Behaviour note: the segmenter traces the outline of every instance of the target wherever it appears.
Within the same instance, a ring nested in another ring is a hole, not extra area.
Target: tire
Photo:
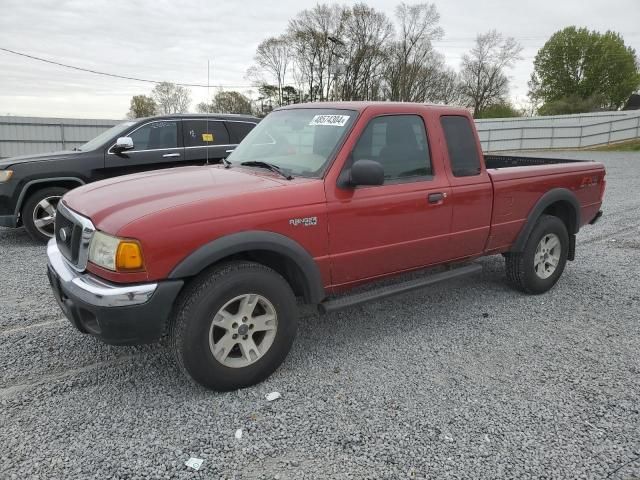
[[[507,278],[514,287],[526,293],[539,294],[546,292],[556,284],[566,265],[569,248],[569,235],[565,225],[558,217],[547,215],[542,215],[536,224],[529,237],[522,252],[518,253],[510,253],[505,256]],[[557,246],[551,247],[554,243],[557,239]],[[553,264],[555,260],[555,268]]]
[[[47,243],[53,236],[53,231],[55,216],[55,209],[62,196],[69,190],[62,187],[49,187],[37,191],[28,198],[23,207],[21,212],[22,222],[26,230],[33,239],[41,243]]]
[[[239,261],[214,267],[197,277],[185,290],[178,301],[175,316],[170,327],[169,340],[178,365],[195,382],[209,389],[220,391],[228,391],[251,386],[269,377],[282,364],[290,349],[296,336],[298,315],[296,300],[291,288],[285,279],[274,270],[257,263]],[[275,313],[275,320],[265,321],[260,319],[272,318]],[[238,336],[234,341],[233,334]]]

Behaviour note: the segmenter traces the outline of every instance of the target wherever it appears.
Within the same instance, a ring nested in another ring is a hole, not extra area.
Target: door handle
[[[180,153],[170,153],[162,155],[163,158],[176,157],[180,157]]]
[[[428,200],[429,204],[437,204],[441,203],[444,199],[446,195],[443,193],[440,192],[436,193],[430,193],[428,196]]]

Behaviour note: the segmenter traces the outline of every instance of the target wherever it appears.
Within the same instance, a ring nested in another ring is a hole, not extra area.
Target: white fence
[[[622,112],[603,112],[575,115],[568,115],[541,117],[526,117],[520,118],[475,120],[484,152],[493,152],[512,150],[577,149],[602,145],[640,138],[640,111],[624,111]]]
[[[10,116],[0,116],[0,158],[70,149],[81,145],[121,121],[114,120],[73,119],[59,118],[26,117]]]
[[[571,115],[477,120],[476,123],[484,152],[494,152],[512,150],[576,149],[640,138],[640,111],[616,112],[618,111]],[[119,120],[101,120],[0,116],[0,158],[70,149],[79,146],[119,122]]]

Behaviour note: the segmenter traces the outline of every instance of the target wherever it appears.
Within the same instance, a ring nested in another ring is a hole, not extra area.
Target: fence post
[[[578,148],[582,148],[583,130],[584,126],[582,125],[580,125],[580,132],[578,142]]]
[[[613,124],[613,121],[610,121],[609,126],[608,136],[607,145],[609,145],[611,140],[611,136]]]
[[[553,149],[554,143],[555,130],[555,126],[552,126],[551,129],[551,135],[550,144],[550,148]]]
[[[487,152],[491,152],[491,131],[493,130],[489,129],[488,130],[487,148]]]
[[[636,138],[640,137],[640,115],[638,115],[637,120],[636,134]]]
[[[62,146],[62,150],[65,150],[66,144],[65,139],[64,124],[62,123],[60,123],[60,133]]]

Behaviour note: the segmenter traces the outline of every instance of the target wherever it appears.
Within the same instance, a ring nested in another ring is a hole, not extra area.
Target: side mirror
[[[350,186],[371,186],[382,185],[384,182],[384,169],[380,163],[376,161],[362,159],[353,163],[350,169],[349,182]]]
[[[119,152],[130,150],[134,148],[133,140],[129,137],[121,137],[119,138],[118,138],[114,147],[114,151]]]

